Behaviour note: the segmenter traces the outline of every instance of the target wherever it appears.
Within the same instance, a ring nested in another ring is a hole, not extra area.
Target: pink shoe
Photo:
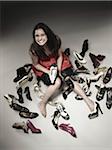
[[[73,127],[69,126],[71,124],[65,124],[63,123],[59,125],[59,128],[67,132],[73,136],[73,137],[77,138],[76,132],[75,131]]]

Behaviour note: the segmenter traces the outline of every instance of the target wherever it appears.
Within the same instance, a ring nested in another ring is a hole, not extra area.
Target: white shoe
[[[62,117],[66,120],[68,120],[70,118],[68,114],[65,110],[65,107],[61,104],[63,103],[57,103],[56,109],[57,109]]]
[[[41,89],[37,83],[35,83],[34,85],[33,83],[34,89],[34,91],[37,92],[39,97],[42,97],[44,94]]]
[[[50,69],[50,75],[49,73],[50,80],[52,84],[54,83],[57,75],[57,66],[51,66]]]
[[[79,62],[82,64],[84,64],[88,62],[76,51],[74,51],[73,54],[78,61]]]
[[[4,97],[7,101],[9,104],[9,106],[12,106],[13,103],[18,100],[14,95],[9,94],[5,94]]]

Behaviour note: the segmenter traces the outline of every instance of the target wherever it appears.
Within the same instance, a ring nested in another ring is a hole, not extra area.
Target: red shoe
[[[30,129],[32,132],[33,133],[42,133],[40,129],[36,128],[30,120],[28,120],[26,124],[27,124],[28,130]]]
[[[73,127],[69,126],[71,124],[65,124],[63,123],[59,125],[59,128],[67,132],[73,136],[73,137],[77,138],[76,132],[75,131]]]

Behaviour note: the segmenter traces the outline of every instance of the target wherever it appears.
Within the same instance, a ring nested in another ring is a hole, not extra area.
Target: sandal
[[[96,85],[95,86],[98,90],[96,97],[97,100],[99,101],[103,99],[105,94],[106,88],[105,86],[101,86],[103,87]]]

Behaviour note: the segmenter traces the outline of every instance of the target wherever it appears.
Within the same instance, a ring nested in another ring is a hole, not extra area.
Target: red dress
[[[38,65],[39,64],[48,69],[49,71],[52,64],[57,64],[57,59],[58,57],[53,55],[49,55],[48,58],[46,58],[42,59],[44,58],[40,59],[39,57],[38,61]],[[72,65],[69,59],[69,57],[67,57],[63,52],[62,54],[63,59],[62,62],[61,71],[63,71],[68,68],[72,67]],[[44,73],[44,72],[37,70],[34,66],[33,64],[32,66],[32,70],[34,71],[35,75],[41,77]]]

